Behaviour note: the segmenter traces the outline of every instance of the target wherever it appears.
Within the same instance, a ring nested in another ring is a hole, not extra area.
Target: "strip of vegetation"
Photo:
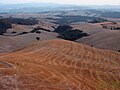
[[[0,35],[2,35],[8,30],[6,29],[12,28],[12,24],[16,24],[25,25],[34,25],[38,23],[38,20],[37,20],[33,18],[24,19],[20,18],[1,18],[0,21]],[[19,35],[25,34],[27,33],[24,32]],[[13,33],[15,33],[14,31]]]
[[[30,30],[30,33],[34,33],[37,32],[35,33],[40,32],[39,30],[47,31],[48,32],[52,32],[49,30],[45,29],[38,26],[39,27],[34,28],[31,32]]]
[[[38,20],[37,20],[33,18],[24,19],[22,18],[13,18],[9,17],[11,18],[6,18],[0,19],[0,21],[3,20],[9,23],[15,24],[26,25],[33,25],[38,24]]]
[[[106,19],[100,18],[96,18],[88,22],[91,23],[99,23],[107,21]]]

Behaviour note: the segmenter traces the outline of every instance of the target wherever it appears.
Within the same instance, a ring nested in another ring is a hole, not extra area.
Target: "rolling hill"
[[[31,33],[15,36],[0,36],[0,53],[10,52],[15,51],[19,49],[23,48],[30,45],[32,43],[37,41],[36,37],[39,37],[41,42],[41,40],[43,40],[56,39],[58,35],[57,33],[49,32],[40,30],[41,33],[40,34],[36,33]]]
[[[99,32],[87,37],[84,37],[81,39],[76,40],[77,42],[82,43],[87,45],[91,45],[97,48],[106,49],[118,51],[120,48],[120,36],[119,38],[120,34],[120,31],[114,30],[109,30],[105,31]]]
[[[81,44],[75,43],[75,42],[58,39],[54,39],[56,40],[49,40],[39,41],[35,43],[34,43],[27,47],[22,49],[15,52],[0,54],[0,89],[3,90],[9,90],[7,89],[14,90],[120,90],[120,53],[106,50],[98,49]]]
[[[75,24],[71,26],[75,29],[77,29],[81,30],[89,35],[89,36],[81,38],[76,40],[76,42],[81,43],[92,46],[97,48],[106,49],[117,51],[120,49],[120,30],[114,30],[102,28],[101,24],[104,24],[108,22],[103,22],[105,23],[90,24],[88,23],[87,25],[86,23],[80,24]]]

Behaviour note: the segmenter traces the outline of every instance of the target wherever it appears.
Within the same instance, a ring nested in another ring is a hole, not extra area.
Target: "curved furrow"
[[[105,50],[98,49],[84,45],[69,41],[61,40],[48,40],[46,41],[41,41],[27,47],[22,50],[4,55],[0,55],[0,62],[4,62],[11,63],[14,67],[11,68],[7,65],[5,69],[0,69],[0,77],[3,82],[0,82],[0,88],[4,89],[8,89],[9,88],[15,90],[67,90],[119,90],[120,88],[120,72],[119,74],[120,68],[120,64],[119,53]],[[7,63],[0,63],[0,67],[4,67],[1,65],[5,64],[4,65]],[[8,83],[8,88],[6,82],[6,80]]]

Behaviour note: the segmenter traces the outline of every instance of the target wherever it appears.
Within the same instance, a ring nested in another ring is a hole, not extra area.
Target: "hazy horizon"
[[[29,3],[48,3],[61,4],[66,4],[79,5],[120,5],[120,1],[118,0],[110,0],[104,1],[106,0],[65,0],[67,1],[63,0],[59,0],[61,1],[55,0],[9,0],[11,1],[5,0],[0,0],[0,4],[16,4]]]

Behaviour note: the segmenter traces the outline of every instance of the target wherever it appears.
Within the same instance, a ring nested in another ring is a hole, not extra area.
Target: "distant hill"
[[[118,31],[105,31],[103,32],[102,32],[95,34],[92,35],[81,39],[78,39],[77,42],[83,43],[89,45],[91,45],[95,47],[105,49],[109,49],[117,51],[120,49],[120,32]]]
[[[92,46],[98,48],[113,50],[118,51],[120,48],[120,31],[118,30],[114,30],[102,28],[101,24],[103,24],[107,23],[105,24],[110,23],[112,22],[105,22],[103,23],[99,23],[93,24],[89,23],[77,24],[72,25],[74,29],[78,29],[81,30],[89,35],[89,36],[81,38],[76,40],[76,42],[81,43]]]
[[[80,10],[78,11],[85,10],[96,10],[101,11],[99,10],[112,11],[118,11],[119,13],[120,6],[118,5],[75,5],[63,4],[47,3],[23,3],[19,4],[0,4],[0,9],[1,7],[0,13],[4,14],[7,13],[12,13],[10,14],[17,13],[24,13],[22,12],[26,13],[30,12],[28,13],[37,13],[49,11],[57,11],[55,12],[59,11],[63,11],[67,10],[65,11],[72,10]]]

